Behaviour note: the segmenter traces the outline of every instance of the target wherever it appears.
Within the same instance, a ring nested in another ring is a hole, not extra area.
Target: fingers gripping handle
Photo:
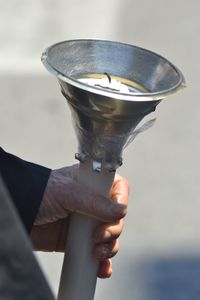
[[[98,267],[98,263],[92,254],[93,245],[92,236],[94,230],[98,223],[98,221],[86,216],[77,214],[73,214],[71,217],[65,256],[62,269],[60,284],[58,296],[58,300],[93,300],[95,291]],[[92,166],[92,161],[87,161],[80,164],[79,173],[79,182],[83,183],[89,188],[104,196],[108,196],[113,183],[114,177],[115,174],[103,169],[101,172],[94,172]]]

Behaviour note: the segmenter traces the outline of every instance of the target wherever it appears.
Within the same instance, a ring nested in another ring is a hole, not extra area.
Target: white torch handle
[[[98,267],[98,263],[92,254],[93,244],[92,239],[92,235],[96,226],[100,223],[96,220],[86,216],[77,214],[73,214],[71,217],[65,255],[62,270],[59,291],[58,296],[58,300],[93,300],[95,291]],[[79,174],[79,181],[94,191],[95,191],[104,196],[108,196],[113,183],[115,173],[102,169],[101,172],[94,172],[92,168],[92,161],[87,161],[83,163],[80,163]]]

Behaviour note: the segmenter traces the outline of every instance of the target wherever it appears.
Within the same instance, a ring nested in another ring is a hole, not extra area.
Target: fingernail
[[[117,217],[122,218],[126,215],[127,211],[127,206],[123,204],[117,203],[119,204],[115,204],[113,208],[114,215],[115,213]]]

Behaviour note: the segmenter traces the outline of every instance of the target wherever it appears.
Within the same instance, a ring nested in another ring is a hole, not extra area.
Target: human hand
[[[122,231],[123,227],[124,218],[126,214],[128,199],[128,182],[120,176],[116,174],[111,193],[111,200],[97,194],[91,191],[76,181],[78,170],[78,165],[57,170],[53,170],[50,176],[37,217],[31,232],[31,239],[36,250],[49,251],[64,251],[69,223],[68,215],[72,212],[77,212],[97,218],[103,222],[97,226],[93,234],[94,246],[93,252],[96,259],[100,261],[98,273],[98,277],[104,278],[112,276],[112,264],[110,258],[114,256],[119,250],[119,243],[118,238]]]

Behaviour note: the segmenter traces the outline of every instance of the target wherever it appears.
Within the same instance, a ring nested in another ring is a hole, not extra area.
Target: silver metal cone
[[[72,112],[72,116],[79,144],[79,159],[83,160],[89,157],[100,163],[102,163],[109,169],[115,169],[121,164],[123,148],[132,132],[144,116],[154,111],[159,102],[167,96],[176,92],[185,86],[184,78],[181,72],[172,64],[167,60],[159,55],[147,50],[138,47],[116,42],[97,40],[74,40],[58,43],[46,49],[42,56],[42,60],[47,69],[57,77],[60,84],[62,92],[68,101]]]

